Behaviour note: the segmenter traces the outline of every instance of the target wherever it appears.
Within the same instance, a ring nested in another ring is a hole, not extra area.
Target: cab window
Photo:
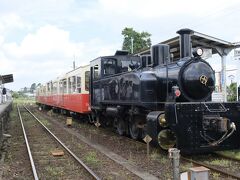
[[[93,75],[94,79],[98,79],[99,77],[99,65],[95,65],[93,68]]]
[[[85,90],[88,91],[89,91],[89,81],[90,71],[86,71],[85,74]]]
[[[117,66],[116,59],[108,58],[110,59],[105,59],[104,62],[103,67],[104,65],[103,70],[103,74],[106,75],[111,75],[116,74]]]

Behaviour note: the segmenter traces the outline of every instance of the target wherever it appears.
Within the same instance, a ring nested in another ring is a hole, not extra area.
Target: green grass
[[[96,152],[91,151],[89,152],[85,155],[85,158],[84,158],[87,164],[94,165],[98,165],[99,164],[99,160],[97,158]]]
[[[49,127],[51,124],[47,121],[49,120],[40,120],[45,126]]]
[[[36,103],[35,98],[30,97],[32,98],[28,97],[30,98],[26,98],[20,97],[22,98],[15,98],[14,97],[13,102],[19,104],[19,105],[26,104],[35,104]]]
[[[216,180],[220,179],[220,174],[218,173],[212,173],[213,179]]]
[[[216,153],[219,154],[229,157],[234,158],[235,158],[239,160],[240,160],[240,150],[234,150],[230,151],[220,151]]]
[[[215,160],[208,162],[212,165],[221,166],[225,167],[229,167],[230,166],[230,162],[227,160],[222,159],[218,160],[220,159],[215,159]]]
[[[58,166],[51,167],[53,166],[48,166],[46,167],[45,168],[45,169],[48,173],[50,177],[61,177],[64,173],[64,171],[62,167],[56,167]]]

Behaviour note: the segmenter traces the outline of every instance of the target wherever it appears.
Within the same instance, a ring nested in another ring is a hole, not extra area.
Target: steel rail
[[[235,178],[240,180],[240,176],[237,175],[233,173],[218,169],[218,168],[212,166],[205,163],[200,162],[190,159],[186,158],[181,156],[180,160],[181,159],[185,161],[191,162],[191,163],[206,167],[207,168],[214,171],[225,175],[231,177]]]
[[[48,133],[52,135],[57,142],[70,154],[81,166],[85,168],[92,177],[97,180],[98,180],[102,179],[98,177],[87,165],[83,163],[84,162],[80,160],[68,147],[59,139],[42,123],[27,107],[23,106],[33,117],[37,120]]]
[[[22,129],[24,136],[24,137],[26,144],[27,149],[30,161],[33,174],[35,180],[39,180],[36,169],[32,155],[28,140],[25,129],[23,123],[22,118],[19,107],[18,106],[17,104],[17,108],[19,117],[21,124]]]

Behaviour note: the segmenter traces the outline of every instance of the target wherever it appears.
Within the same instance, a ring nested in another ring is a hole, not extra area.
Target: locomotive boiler
[[[150,56],[132,56],[123,51],[119,51],[113,56],[100,57],[90,62],[90,97],[91,107],[95,120],[106,125],[113,124],[120,135],[129,135],[134,139],[141,139],[147,134],[152,137],[152,144],[157,145],[165,149],[175,146],[183,151],[192,153],[234,148],[239,148],[240,144],[237,140],[240,134],[236,129],[239,125],[238,119],[240,116],[238,103],[216,103],[210,102],[215,83],[215,73],[209,64],[201,58],[202,52],[202,48],[197,48],[192,51],[191,42],[191,30],[187,29],[183,29],[178,32],[180,36],[180,60],[171,62],[169,46],[167,45],[159,44],[152,47]]]

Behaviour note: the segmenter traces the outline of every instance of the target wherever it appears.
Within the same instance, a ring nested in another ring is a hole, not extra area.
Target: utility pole
[[[75,69],[75,61],[76,57],[74,53],[74,58],[73,65],[73,69]]]
[[[73,69],[75,69],[75,61],[73,61]]]
[[[133,54],[133,37],[131,37],[131,54]]]

